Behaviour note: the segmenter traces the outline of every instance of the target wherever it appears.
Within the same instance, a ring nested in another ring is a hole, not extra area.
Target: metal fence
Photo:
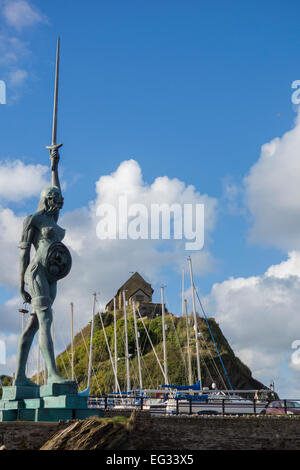
[[[251,400],[247,400],[243,399],[239,400],[232,400],[228,398],[223,398],[205,401],[195,400],[195,398],[181,399],[175,397],[160,403],[158,399],[155,405],[155,399],[143,396],[127,395],[121,396],[106,396],[101,398],[93,397],[89,397],[89,406],[100,408],[106,410],[110,409],[121,410],[145,410],[149,411],[153,414],[192,415],[198,414],[199,415],[241,415],[250,414],[255,415],[264,414],[267,406],[269,402],[255,399]],[[286,415],[288,411],[288,402],[292,400],[279,400],[284,403],[284,411]]]

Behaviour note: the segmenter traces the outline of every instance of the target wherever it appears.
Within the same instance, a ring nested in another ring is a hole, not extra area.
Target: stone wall
[[[148,412],[137,412],[134,419],[130,419],[130,426],[117,428],[115,423],[113,446],[113,450],[191,450],[300,450],[300,416],[268,416],[248,417],[196,416],[169,417],[161,416],[151,417]],[[55,449],[62,450],[66,448],[66,444],[72,443],[73,447],[83,450],[91,449],[91,440],[83,439],[89,433],[94,436],[93,443],[93,448],[99,450],[112,449],[112,435],[107,432],[108,421],[97,418],[83,421],[84,431],[81,437],[80,422],[62,424],[50,423],[0,423],[0,448],[3,443],[7,449],[38,449],[49,440],[48,448],[51,449],[51,441],[55,441]],[[64,428],[64,439],[60,440],[61,432]],[[110,412],[107,417],[115,414]],[[101,439],[94,439],[101,435]],[[57,435],[56,439],[51,437]]]
[[[133,449],[138,441],[138,449],[161,450],[240,450],[268,450],[295,449],[300,450],[300,416],[269,416],[233,417],[213,416],[171,417],[157,417],[138,421],[126,444],[127,449]]]
[[[0,423],[0,450],[37,450],[56,433],[69,426],[69,423],[46,423],[24,422],[4,422]]]

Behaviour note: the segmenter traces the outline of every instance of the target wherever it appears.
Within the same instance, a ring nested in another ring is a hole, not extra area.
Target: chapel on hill
[[[161,303],[152,303],[152,296],[154,291],[150,283],[149,283],[136,271],[117,291],[114,297],[108,302],[106,306],[106,311],[114,311],[114,298],[116,299],[116,306],[117,310],[123,309],[123,291],[125,291],[125,297],[126,303],[130,308],[132,305],[132,301],[134,300],[136,308],[139,308],[140,313],[144,315],[153,316],[161,315],[161,310],[162,308]]]

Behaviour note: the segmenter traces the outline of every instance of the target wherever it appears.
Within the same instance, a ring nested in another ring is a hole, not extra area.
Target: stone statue
[[[19,246],[21,251],[20,258],[20,291],[25,303],[32,303],[32,311],[26,327],[21,336],[18,349],[17,364],[14,385],[36,387],[34,383],[26,377],[25,371],[29,353],[35,334],[39,330],[39,346],[44,359],[48,374],[47,384],[60,383],[71,383],[59,375],[57,370],[51,333],[52,315],[52,305],[56,296],[57,281],[65,277],[70,271],[72,262],[70,252],[62,242],[66,232],[57,223],[64,201],[61,191],[58,172],[59,152],[60,144],[56,145],[58,81],[59,57],[59,41],[58,39],[57,53],[52,144],[49,148],[50,154],[52,177],[51,185],[41,192],[39,205],[36,213],[27,217],[24,222],[22,237]],[[36,251],[34,257],[30,259],[32,245]]]
[[[20,291],[25,303],[32,303],[32,311],[27,325],[21,337],[18,350],[17,367],[14,385],[24,386],[35,385],[25,375],[26,365],[30,348],[36,333],[39,329],[39,344],[48,372],[48,383],[66,382],[63,378],[59,376],[56,367],[51,331],[52,317],[52,305],[56,296],[57,281],[67,275],[70,271],[72,262],[70,252],[62,242],[65,232],[57,223],[60,211],[63,205],[63,198],[61,192],[57,168],[59,159],[59,151],[55,149],[51,151],[52,171],[52,185],[42,191],[37,212],[25,219],[22,237],[19,247],[21,251],[20,260]],[[30,262],[30,252],[33,244],[35,251],[35,257]],[[28,292],[24,289],[26,284]]]

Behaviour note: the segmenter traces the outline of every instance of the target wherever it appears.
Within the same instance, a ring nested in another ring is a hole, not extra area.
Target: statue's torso
[[[33,225],[34,223],[35,233],[33,243],[35,247],[37,254],[43,255],[48,249],[52,243],[62,242],[64,238],[65,234],[65,230],[58,225],[54,218],[54,217],[42,214],[34,218]]]
[[[66,276],[70,271],[72,262],[70,253],[66,246],[62,242],[66,231],[59,226],[53,216],[50,216],[46,214],[35,215],[31,225],[34,227],[34,235],[33,242],[36,252],[29,267],[31,270],[40,266],[45,269],[45,273],[49,282],[54,282]]]

